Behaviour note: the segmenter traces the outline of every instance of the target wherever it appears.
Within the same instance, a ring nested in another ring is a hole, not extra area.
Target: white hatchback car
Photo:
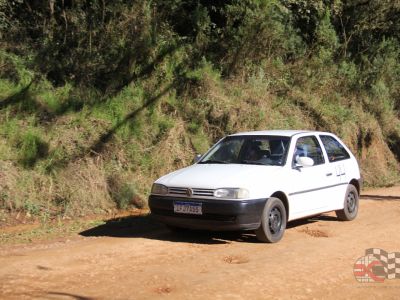
[[[357,216],[361,181],[358,163],[352,153],[337,136],[326,132],[280,130],[238,133],[227,136],[217,143],[193,165],[168,174],[155,181],[149,199],[151,214],[158,220],[174,229],[180,228],[210,230],[255,230],[258,239],[265,242],[276,242],[281,239],[288,221],[320,214],[324,212],[335,211],[339,220],[352,220]]]

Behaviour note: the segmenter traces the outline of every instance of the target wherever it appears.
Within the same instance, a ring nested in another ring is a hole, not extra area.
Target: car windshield
[[[243,164],[270,165],[283,166],[286,160],[290,137],[274,136],[228,136],[213,147],[204,157],[199,163],[202,164]]]

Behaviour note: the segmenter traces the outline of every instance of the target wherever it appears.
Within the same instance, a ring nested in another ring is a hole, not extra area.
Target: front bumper
[[[239,200],[198,199],[164,196],[159,196],[151,195],[148,202],[151,211],[151,215],[157,220],[165,224],[173,226],[191,229],[218,231],[243,230],[253,230],[259,228],[261,221],[261,215],[267,199]],[[174,201],[202,202],[202,215],[183,214],[174,212]]]

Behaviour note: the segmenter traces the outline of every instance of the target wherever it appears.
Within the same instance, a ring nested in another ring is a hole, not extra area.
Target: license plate
[[[189,214],[202,215],[202,203],[187,202],[175,201],[174,204],[174,212],[176,213]]]

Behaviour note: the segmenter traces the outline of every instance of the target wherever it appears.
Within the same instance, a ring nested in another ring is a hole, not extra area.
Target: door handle
[[[332,173],[327,173],[326,176],[332,176]]]

